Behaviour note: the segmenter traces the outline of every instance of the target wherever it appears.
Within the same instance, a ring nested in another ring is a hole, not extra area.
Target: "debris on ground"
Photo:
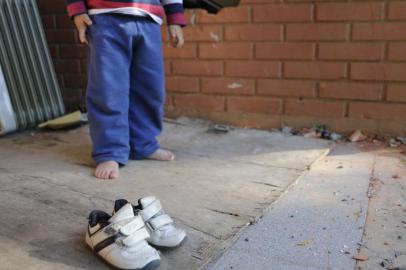
[[[62,116],[52,120],[47,121],[38,125],[38,128],[43,129],[47,128],[50,129],[54,129],[54,130],[72,127],[80,126],[80,125],[88,122],[87,115],[83,114],[79,111],[75,111],[75,112]]]
[[[389,146],[393,148],[396,148],[401,146],[402,142],[398,141],[394,138],[391,138],[389,141]]]
[[[406,145],[406,136],[399,136],[395,138],[403,144]]]
[[[303,128],[299,131],[295,132],[296,131],[291,132],[295,135],[295,133],[297,134],[301,134],[303,137],[308,138],[314,138],[318,139],[320,138],[334,141],[338,141],[342,139],[342,135],[339,134],[335,132],[332,132],[328,129],[326,125],[322,124],[318,124],[311,128]]]
[[[307,240],[303,240],[297,243],[297,246],[299,246],[303,247],[308,245],[314,242],[314,239],[309,239]]]
[[[364,133],[360,130],[356,130],[356,132],[355,130],[349,138],[349,141],[354,142],[359,142],[363,141],[367,139],[367,136],[363,134]]]
[[[354,254],[353,259],[354,259],[358,261],[364,261],[368,260],[368,256],[362,253],[359,253],[355,255]]]
[[[214,124],[209,126],[208,131],[209,133],[213,133],[222,134],[230,132],[232,129],[232,127],[226,125],[218,124]]]
[[[281,132],[285,134],[286,135],[294,135],[295,131],[294,133],[294,128],[289,126],[283,126],[281,130]]]
[[[311,130],[313,131],[310,131],[306,133],[303,134],[303,137],[308,138],[321,138],[321,134],[316,132],[317,131]]]
[[[324,124],[315,124],[312,128],[304,127],[300,129],[295,128],[290,126],[283,126],[282,128],[272,131],[277,131],[281,132],[286,135],[290,136],[295,135],[300,135],[306,138],[321,139],[332,140],[330,141],[338,142],[347,140],[351,142],[362,142],[366,141],[378,145],[387,145],[393,148],[399,148],[403,145],[406,145],[406,136],[391,137],[387,135],[371,134],[367,134],[359,129],[355,130],[349,137],[344,136],[338,133],[332,131]]]

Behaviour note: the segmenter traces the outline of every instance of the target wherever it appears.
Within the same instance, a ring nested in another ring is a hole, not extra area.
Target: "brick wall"
[[[73,28],[73,24],[66,14],[66,9],[65,0],[38,0],[38,5],[42,18],[48,41],[48,45],[52,56],[55,69],[57,73],[64,100],[68,110],[74,110],[80,108],[84,108],[84,101],[86,82],[86,64],[87,50],[86,46],[80,45],[78,41],[77,34]]]
[[[382,132],[406,133],[406,1],[393,1],[387,0],[373,1],[361,0],[357,1],[261,0],[242,0],[242,7],[224,10],[217,17],[200,11],[187,12],[189,25],[185,30],[187,43],[184,48],[175,50],[168,45],[164,45],[168,95],[167,116],[191,115],[243,126],[270,128],[282,125],[307,126],[324,122],[337,131],[350,131],[357,128]],[[82,101],[85,82],[85,64],[86,48],[77,44],[77,39],[64,12],[63,0],[39,0],[45,23],[50,46],[67,104],[79,105]],[[163,30],[163,37],[167,42],[167,34]]]

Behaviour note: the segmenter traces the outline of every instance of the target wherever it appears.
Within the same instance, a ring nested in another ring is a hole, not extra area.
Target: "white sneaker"
[[[174,222],[164,211],[160,202],[157,198],[153,196],[149,196],[138,200],[138,205],[134,206],[134,211],[135,213],[139,212],[143,219],[150,234],[150,237],[146,240],[151,244],[158,247],[175,247],[179,246],[186,237],[186,233],[181,229],[174,226]],[[117,211],[124,205],[126,205],[129,201],[122,199],[115,201],[115,211]]]
[[[114,267],[119,269],[134,270],[152,270],[157,268],[160,264],[160,258],[158,252],[147,243],[146,239],[149,238],[149,234],[141,215],[134,215],[132,204],[126,204],[112,216],[102,211],[96,210],[92,211],[89,216],[89,224],[86,236],[86,242],[92,250],[109,264]]]

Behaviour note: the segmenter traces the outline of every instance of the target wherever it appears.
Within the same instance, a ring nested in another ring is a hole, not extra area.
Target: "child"
[[[164,81],[164,73],[161,34],[160,27],[165,12],[172,45],[180,48],[184,42],[182,28],[185,24],[182,0],[68,0],[68,14],[73,19],[79,33],[80,42],[89,45],[88,72],[88,81],[86,102],[90,127],[90,133],[93,144],[92,156],[97,165],[93,176],[102,179],[114,179],[119,177],[119,165],[125,165],[129,159],[152,159],[166,161],[172,161],[175,157],[173,153],[160,147],[156,139],[162,130],[163,108],[165,98]]]

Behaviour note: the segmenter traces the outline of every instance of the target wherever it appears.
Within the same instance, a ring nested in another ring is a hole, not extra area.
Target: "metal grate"
[[[33,127],[39,123],[62,115],[65,111],[62,98],[48,49],[41,21],[35,0],[0,0],[0,66],[3,72],[5,82],[12,107],[16,124],[16,129],[21,130]],[[0,134],[9,131],[4,128],[5,124],[0,124]],[[3,98],[0,102],[0,106],[5,106]]]

